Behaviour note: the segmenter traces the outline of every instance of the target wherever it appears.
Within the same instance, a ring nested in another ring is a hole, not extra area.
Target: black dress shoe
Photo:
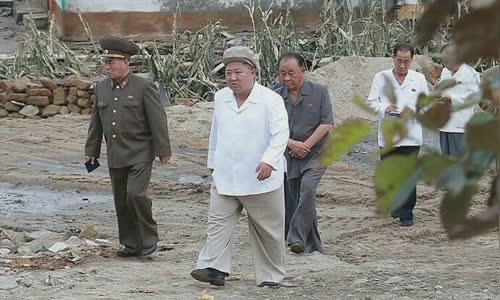
[[[156,251],[157,247],[157,244],[156,243],[146,248],[144,248],[142,254],[143,256],[147,256],[152,254]]]
[[[297,254],[301,254],[304,253],[305,250],[304,245],[303,245],[299,243],[295,243],[291,245],[290,248],[291,251]]]
[[[414,221],[412,220],[401,220],[401,226],[407,227],[412,226],[414,225]]]
[[[267,287],[265,286],[272,288],[277,288],[279,287],[279,283],[274,282],[264,281],[265,282],[261,282],[258,286],[259,287]]]
[[[117,256],[122,257],[131,257],[136,256],[136,251],[133,249],[128,247],[124,247],[116,251]]]
[[[210,283],[211,285],[218,286],[224,286],[225,284],[225,277],[229,276],[229,274],[212,268],[206,268],[204,269],[200,269],[194,270],[191,272],[191,276],[198,281]]]

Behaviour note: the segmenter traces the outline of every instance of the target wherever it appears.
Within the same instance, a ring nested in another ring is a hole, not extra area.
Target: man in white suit
[[[442,71],[440,81],[449,80],[454,80],[456,85],[443,91],[443,95],[441,101],[447,102],[453,105],[460,105],[467,104],[467,102],[472,101],[471,96],[479,92],[480,76],[478,72],[472,67],[465,63],[461,62],[457,59],[456,50],[454,44],[447,44],[441,48],[441,53],[443,54],[445,67]],[[446,155],[457,155],[464,151],[464,138],[466,125],[474,113],[474,108],[471,104],[471,106],[452,113],[451,118],[444,127],[440,129],[440,144],[442,153]]]
[[[256,82],[256,77],[259,67],[258,58],[249,48],[238,46],[227,49],[224,53],[223,58],[228,86],[215,94],[215,107],[210,137],[208,159],[208,168],[213,170],[213,182],[210,198],[210,208],[208,219],[207,240],[198,258],[197,269],[191,272],[192,278],[218,286],[223,286],[231,268],[231,249],[234,230],[243,208],[247,211],[249,232],[255,271],[256,283],[260,286],[277,286],[285,276],[284,209],[284,200],[283,183],[286,164],[284,154],[287,145],[289,134],[287,113],[282,98],[273,91]]]

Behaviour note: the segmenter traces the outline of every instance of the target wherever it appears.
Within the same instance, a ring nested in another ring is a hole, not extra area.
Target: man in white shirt
[[[382,124],[386,118],[399,118],[400,114],[405,108],[410,108],[415,112],[419,94],[428,94],[428,88],[425,76],[410,69],[414,56],[414,48],[408,44],[400,44],[395,47],[393,54],[394,68],[382,71],[375,75],[368,99],[368,104],[377,112],[379,117],[378,138],[378,143],[381,148],[386,146],[382,130]],[[392,151],[381,155],[381,160],[393,155],[418,155],[423,140],[422,127],[420,123],[413,118],[406,124],[408,132],[408,136],[404,139],[392,142],[397,142]],[[413,219],[413,210],[415,206],[417,196],[415,187],[403,206],[392,212],[392,217],[400,219],[401,225],[406,226],[411,226],[414,224]],[[396,104],[391,103],[390,98],[385,88],[386,83],[392,85],[397,100]]]
[[[210,137],[208,159],[208,168],[213,169],[213,182],[210,199],[210,209],[208,218],[207,241],[199,255],[196,269],[190,273],[197,280],[219,286],[223,286],[231,268],[231,248],[234,230],[243,208],[247,211],[250,240],[255,270],[256,283],[260,286],[277,286],[285,276],[285,262],[286,250],[284,240],[284,202],[283,185],[286,162],[284,156],[289,134],[287,113],[282,98],[273,91],[256,82],[256,77],[259,67],[258,58],[249,48],[238,46],[226,49],[223,55],[223,62],[226,67],[226,81],[228,86],[215,94],[215,107]]]
[[[442,101],[455,105],[459,105],[466,104],[467,101],[472,101],[471,96],[479,92],[480,75],[471,66],[457,60],[456,50],[454,44],[447,44],[442,47],[441,52],[443,54],[445,67],[442,71],[440,80],[455,80],[456,85],[443,91]],[[466,124],[474,114],[474,106],[469,107],[452,113],[450,119],[444,127],[440,129],[440,144],[442,153],[446,155],[457,155],[464,151],[464,136]]]

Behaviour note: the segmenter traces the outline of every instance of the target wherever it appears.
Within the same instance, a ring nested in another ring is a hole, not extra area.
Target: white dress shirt
[[[208,167],[214,170],[212,174],[218,193],[223,195],[234,196],[252,195],[266,193],[279,189],[283,183],[286,163],[284,155],[289,136],[288,118],[283,100],[278,94],[256,82],[249,96],[239,109],[232,89],[226,87],[215,94],[215,106],[209,144]],[[257,179],[257,168],[261,161],[268,164],[274,169],[269,179],[261,181]]]
[[[382,125],[385,118],[385,110],[392,104],[384,89],[386,82],[392,84],[397,100],[396,104],[401,112],[407,107],[416,111],[418,97],[421,93],[428,95],[428,86],[424,75],[409,69],[402,85],[398,83],[393,73],[393,69],[388,69],[380,72],[375,75],[373,82],[367,101],[370,107],[376,111],[379,117],[378,134],[378,142],[380,147],[385,147],[385,141],[383,136]],[[423,142],[422,126],[417,120],[413,119],[407,122],[408,136],[394,146],[421,146]]]
[[[479,73],[475,71],[475,69],[466,64],[462,64],[455,74],[452,75],[451,71],[445,67],[442,71],[440,80],[448,80],[452,79],[456,81],[456,85],[442,92],[443,95],[448,95],[451,97],[452,105],[460,105],[472,100],[468,98],[479,91],[480,77]],[[464,133],[466,124],[474,114],[474,106],[469,107],[452,113],[452,115],[450,119],[444,127],[439,130],[443,132],[460,133]]]

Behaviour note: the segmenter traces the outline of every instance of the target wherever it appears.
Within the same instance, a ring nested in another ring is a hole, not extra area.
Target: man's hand
[[[393,112],[399,112],[399,110],[398,106],[397,106],[393,104],[389,105],[385,110],[385,113],[388,114],[392,113]]]
[[[95,162],[95,157],[85,156],[85,161],[91,161],[91,164],[94,164]]]
[[[167,164],[171,158],[171,156],[161,156],[160,158],[159,156],[160,163],[163,164]]]
[[[257,178],[260,182],[261,181],[268,179],[270,177],[273,170],[273,168],[269,165],[263,162],[261,162],[257,167],[256,171],[257,173]]]
[[[439,100],[445,103],[450,104],[452,103],[451,96],[445,94],[444,96],[443,94]]]
[[[288,144],[289,149],[290,147],[292,157],[297,158],[303,158],[309,154],[311,149],[310,148],[306,143],[298,141],[291,140]]]

